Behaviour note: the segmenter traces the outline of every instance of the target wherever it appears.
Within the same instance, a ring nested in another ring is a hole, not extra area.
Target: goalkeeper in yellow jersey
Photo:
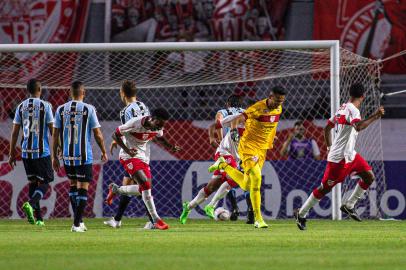
[[[282,110],[282,103],[285,101],[286,89],[277,86],[272,88],[270,95],[267,99],[261,100],[252,105],[243,113],[237,116],[232,120],[237,123],[245,120],[245,130],[239,142],[238,152],[241,160],[244,173],[233,167],[228,165],[224,158],[219,158],[213,165],[209,167],[209,173],[218,170],[224,170],[243,190],[250,191],[250,196],[255,218],[255,228],[267,228],[268,226],[264,221],[261,214],[261,199],[260,190],[262,177],[261,173],[268,149],[272,149],[277,127]],[[238,133],[232,130],[233,138],[238,139]]]

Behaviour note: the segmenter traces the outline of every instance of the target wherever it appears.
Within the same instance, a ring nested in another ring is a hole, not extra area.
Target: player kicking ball
[[[156,210],[153,198],[151,194],[151,173],[149,164],[150,158],[150,149],[149,142],[153,140],[174,152],[180,151],[180,147],[170,144],[163,136],[163,128],[166,121],[170,118],[168,113],[165,109],[159,108],[152,111],[150,116],[135,118],[131,119],[123,125],[119,126],[113,134],[112,137],[121,148],[120,155],[120,162],[132,179],[138,183],[138,185],[130,185],[121,187],[122,190],[121,195],[130,195],[141,196],[144,202],[156,228],[162,230],[167,230],[169,227],[159,216]],[[116,187],[111,186],[113,193]],[[122,137],[125,137],[125,143],[122,138]],[[123,190],[131,191],[127,193]]]
[[[213,165],[209,167],[209,173],[218,170],[223,170],[245,191],[250,191],[250,196],[255,219],[254,228],[268,228],[268,226],[264,221],[261,212],[261,197],[260,190],[262,178],[261,173],[268,149],[272,149],[280,116],[282,112],[282,104],[285,100],[286,92],[284,88],[276,86],[272,88],[269,97],[257,102],[246,110],[242,115],[236,116],[235,121],[240,122],[245,122],[245,130],[240,140],[238,148],[238,153],[242,162],[243,173],[229,165],[224,158],[220,157]]]
[[[206,186],[201,189],[191,202],[184,202],[183,205],[182,213],[179,219],[181,224],[185,224],[187,220],[188,216],[192,209],[193,209],[204,201],[216,190],[217,191],[209,204],[208,204],[203,208],[207,216],[213,219],[215,218],[214,211],[217,204],[230,190],[230,189],[238,186],[232,179],[230,179],[224,171],[215,170],[212,179],[208,182]],[[239,160],[238,151],[238,142],[239,136],[243,134],[244,129],[244,125],[241,124],[237,126],[231,125],[231,128],[221,141],[217,148],[215,155],[215,161],[222,157],[231,167],[236,168]],[[240,115],[243,110],[242,109],[214,124],[209,127],[209,135],[211,143],[215,143],[214,133],[216,129],[220,129],[224,126],[230,125],[232,123],[236,116]]]
[[[363,157],[354,150],[358,133],[380,118],[384,115],[384,109],[382,106],[372,115],[368,119],[362,120],[359,109],[365,98],[365,87],[361,84],[357,83],[350,86],[350,100],[341,106],[337,112],[329,119],[324,131],[325,141],[329,151],[327,159],[327,164],[323,178],[319,187],[315,188],[301,208],[296,210],[294,214],[298,228],[301,230],[306,230],[306,216],[311,208],[321,200],[337,184],[343,182],[348,175],[355,174],[361,178],[358,182],[354,190],[346,202],[339,209],[348,215],[353,219],[357,221],[362,221],[355,210],[355,205],[373,182],[375,177],[369,164],[365,161]],[[333,142],[331,142],[331,130],[334,129],[335,136]]]

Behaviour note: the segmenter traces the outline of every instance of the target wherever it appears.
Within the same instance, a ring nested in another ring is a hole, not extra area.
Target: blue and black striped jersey
[[[51,104],[38,98],[28,98],[17,106],[13,123],[15,124],[22,125],[23,133],[21,144],[22,152],[22,158],[35,159],[49,156],[50,154],[48,135],[49,129],[48,124],[53,122],[52,108]]]
[[[75,166],[89,164],[93,163],[91,140],[91,133],[92,129],[100,127],[94,106],[80,101],[70,101],[58,107],[55,114],[55,120],[54,127],[60,129],[60,133],[62,145],[63,157],[65,165]]]
[[[148,108],[144,103],[139,101],[136,101],[131,103],[124,108],[120,111],[120,116],[121,124],[124,124],[130,120],[131,118],[150,115],[150,112]]]

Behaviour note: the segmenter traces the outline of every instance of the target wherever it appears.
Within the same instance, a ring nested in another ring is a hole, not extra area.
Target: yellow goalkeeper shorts
[[[238,150],[243,169],[245,173],[248,173],[251,168],[252,168],[257,164],[259,164],[261,170],[266,159],[267,149],[257,149],[250,147],[244,146],[244,144],[240,142],[239,146],[239,150]]]

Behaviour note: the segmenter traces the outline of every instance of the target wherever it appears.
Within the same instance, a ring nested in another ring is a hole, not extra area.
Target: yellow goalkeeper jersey
[[[242,144],[246,147],[258,149],[269,149],[273,148],[273,144],[280,116],[282,112],[282,105],[273,110],[269,109],[266,103],[267,98],[255,103],[246,110],[243,114],[246,119],[245,126],[245,130],[241,139],[240,142]]]

